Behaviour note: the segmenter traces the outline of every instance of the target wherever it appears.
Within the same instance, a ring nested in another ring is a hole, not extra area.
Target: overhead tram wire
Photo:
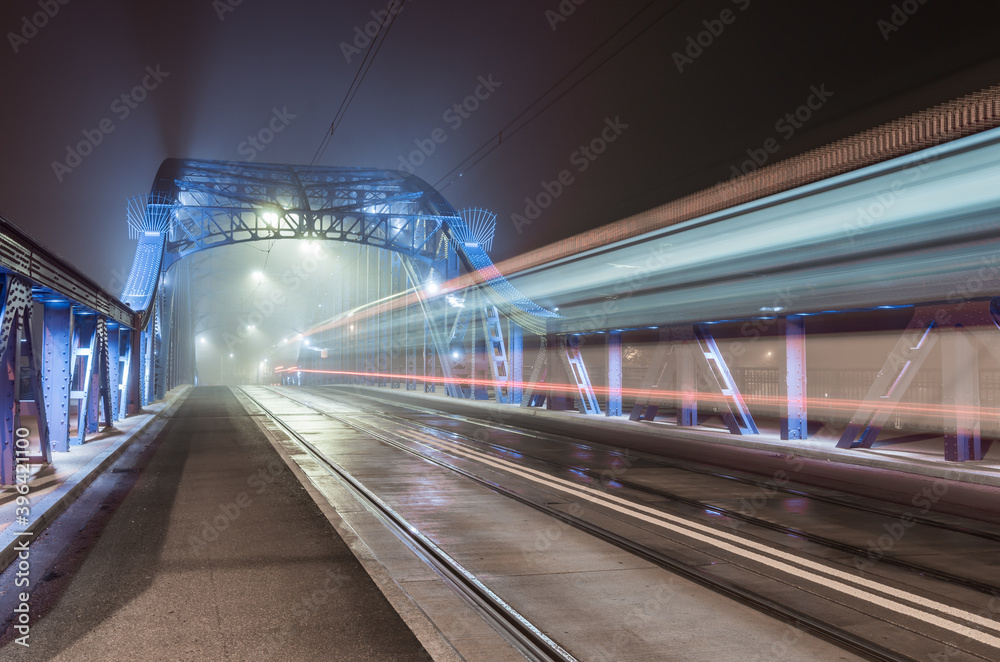
[[[401,0],[399,7],[395,12],[388,12],[379,24],[379,28],[369,45],[361,64],[336,113],[334,119],[325,135],[310,164],[315,165],[320,159],[331,141],[337,129],[343,120],[354,98],[361,86],[370,68],[386,39],[390,30],[402,8],[406,0]]]
[[[630,38],[542,106],[536,108],[545,98],[571,78],[575,73],[624,31],[644,13],[659,0],[652,0],[635,13],[617,30],[589,53],[576,65],[505,126],[495,135],[485,142],[435,184],[434,188],[440,191],[452,184],[467,171],[474,167],[502,144],[503,139],[509,139],[605,65],[628,46],[647,32],[682,4],[684,0],[676,1],[636,34]]]

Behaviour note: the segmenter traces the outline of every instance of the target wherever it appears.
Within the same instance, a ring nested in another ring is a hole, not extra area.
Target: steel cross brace
[[[655,399],[652,395],[653,390],[659,386],[667,364],[667,360],[672,350],[670,342],[670,330],[664,327],[659,329],[659,336],[657,346],[641,386],[641,390],[633,405],[629,417],[631,421],[654,420],[659,407],[659,399]]]
[[[508,404],[510,400],[510,373],[505,343],[503,338],[502,325],[497,307],[487,303],[482,309],[484,322],[483,328],[486,345],[487,360],[492,374],[497,402],[503,404]]]
[[[74,342],[72,363],[73,367],[71,379],[74,389],[70,394],[71,401],[75,401],[77,406],[77,436],[73,444],[78,445],[84,443],[88,429],[88,414],[90,410],[91,398],[93,394],[92,379],[94,364],[94,352],[97,336],[97,327],[96,316],[88,315],[80,315],[74,325]],[[84,366],[80,365],[80,358],[85,359]]]
[[[732,434],[759,434],[758,429],[747,406],[743,397],[738,388],[710,330],[706,325],[695,325],[694,329],[696,337],[702,349],[704,358],[708,362],[713,381],[719,392],[723,396],[727,411],[723,413],[723,420]]]
[[[568,374],[573,379],[578,391],[580,412],[588,415],[602,415],[602,411],[594,390],[580,350],[580,344],[578,336],[560,337],[561,356]]]
[[[545,393],[535,393],[540,384],[544,383],[547,375],[547,369],[548,365],[547,356],[547,335],[539,335],[540,346],[534,362],[528,384],[525,388],[520,403],[521,406],[532,407],[543,407],[546,397]]]
[[[34,349],[35,342],[32,318],[33,300],[30,283],[12,276],[3,278],[3,307],[0,313],[0,368],[4,371],[2,381],[2,407],[3,420],[0,426],[0,484],[11,485],[16,481],[17,465],[26,466],[31,460],[48,462],[50,458],[50,438],[47,421],[40,363]],[[23,427],[21,417],[33,413],[36,417],[40,456],[30,457],[30,442],[20,442],[16,431]],[[20,392],[22,359],[26,359],[35,401],[22,401]]]
[[[870,448],[911,382],[937,342],[939,336],[933,332],[937,324],[935,317],[937,310],[934,306],[917,307],[910,322],[897,342],[837,444],[837,448],[845,449],[856,448]]]

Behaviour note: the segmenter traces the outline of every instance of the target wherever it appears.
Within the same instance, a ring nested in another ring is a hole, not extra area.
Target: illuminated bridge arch
[[[140,241],[122,299],[140,315],[148,336],[146,356],[159,357],[166,330],[163,317],[169,314],[170,303],[162,294],[162,277],[173,264],[199,251],[245,242],[285,239],[341,241],[380,248],[398,256],[412,284],[453,280],[465,273],[480,296],[479,300],[527,331],[544,336],[547,320],[558,316],[522,296],[497,270],[486,251],[492,239],[493,219],[476,210],[463,218],[438,191],[418,177],[393,170],[195,160],[169,159],[162,162],[149,195],[135,203],[129,213],[132,236]],[[445,315],[446,323],[432,324],[431,334],[446,378],[450,378],[449,348],[458,329]],[[144,392],[163,391],[160,368],[153,363],[145,369]],[[427,320],[438,317],[422,303]]]

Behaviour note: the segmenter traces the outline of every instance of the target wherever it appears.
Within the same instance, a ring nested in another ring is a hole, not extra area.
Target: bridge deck
[[[120,484],[85,524],[83,535],[66,550],[33,592],[30,649],[13,644],[10,632],[3,642],[3,659],[127,660],[162,659],[168,650],[172,659],[292,659],[429,660],[427,653],[228,388],[205,387],[192,391],[145,453],[134,458],[134,467],[116,468],[121,476],[147,462],[130,487]],[[43,559],[46,541],[33,543],[33,558]],[[113,511],[101,530],[102,513]],[[0,584],[8,586],[10,568]]]

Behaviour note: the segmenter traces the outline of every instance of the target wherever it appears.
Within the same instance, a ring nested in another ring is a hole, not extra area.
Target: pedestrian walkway
[[[429,660],[425,650],[227,387],[196,387],[169,417],[156,449],[135,483],[47,614],[32,614],[30,648],[20,647],[5,637],[0,659],[112,660]]]

